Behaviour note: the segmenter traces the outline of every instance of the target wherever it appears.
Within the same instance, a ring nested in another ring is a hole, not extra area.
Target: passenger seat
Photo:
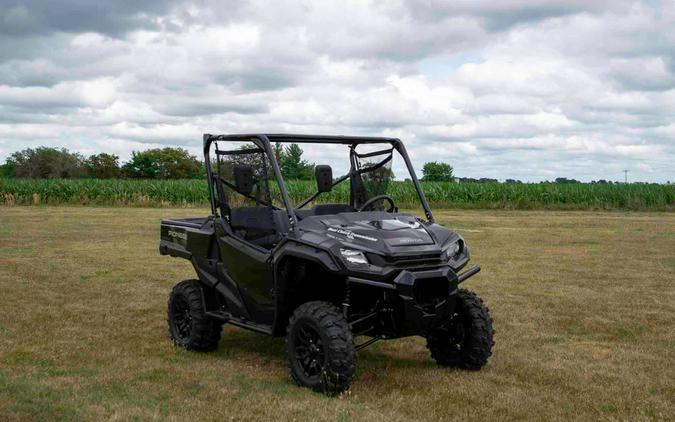
[[[281,221],[275,213],[279,212],[267,206],[251,206],[249,207],[243,207],[233,208],[230,213],[230,224],[233,231],[236,235],[258,246],[269,249],[273,247],[279,241],[281,237],[278,225]]]

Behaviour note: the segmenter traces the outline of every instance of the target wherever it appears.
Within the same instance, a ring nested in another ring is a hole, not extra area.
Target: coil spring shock
[[[350,304],[350,300],[351,288],[350,283],[346,280],[342,307],[343,305],[343,314],[346,320],[348,317],[349,310]]]

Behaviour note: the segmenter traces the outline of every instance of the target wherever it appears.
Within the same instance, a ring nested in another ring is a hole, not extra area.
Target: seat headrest
[[[255,183],[255,179],[253,174],[253,170],[251,166],[246,164],[238,164],[234,166],[233,171],[236,191],[244,195],[250,195],[252,191],[253,187]]]

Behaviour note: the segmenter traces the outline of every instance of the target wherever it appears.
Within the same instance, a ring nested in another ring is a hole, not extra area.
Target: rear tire
[[[354,377],[357,359],[353,336],[348,323],[338,308],[327,302],[314,301],[305,303],[296,309],[289,321],[286,338],[286,351],[288,359],[291,377],[297,384],[328,395],[338,394],[348,389]]]
[[[199,351],[208,351],[217,348],[221,334],[222,324],[208,317],[203,306],[202,290],[197,280],[185,280],[176,285],[169,296],[167,315],[168,328],[173,343],[188,350]]]
[[[456,367],[471,370],[480,370],[486,363],[491,354],[494,343],[493,336],[494,332],[489,310],[475,293],[465,289],[458,289],[455,312],[445,324],[432,331],[427,338],[427,347],[430,351],[433,359],[441,366]]]

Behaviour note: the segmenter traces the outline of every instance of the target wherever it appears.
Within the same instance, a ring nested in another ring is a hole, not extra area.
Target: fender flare
[[[280,319],[279,310],[284,309],[285,295],[277,293],[285,291],[285,286],[279,286],[280,276],[280,271],[282,271],[282,263],[289,258],[294,258],[314,263],[319,265],[327,271],[334,273],[339,273],[343,271],[343,267],[341,263],[336,261],[328,249],[319,248],[301,243],[302,242],[289,241],[284,244],[279,252],[275,253],[272,261],[273,265],[274,289],[274,304],[275,312],[273,325],[272,329],[275,336],[282,336],[285,331],[285,323],[287,322]]]

